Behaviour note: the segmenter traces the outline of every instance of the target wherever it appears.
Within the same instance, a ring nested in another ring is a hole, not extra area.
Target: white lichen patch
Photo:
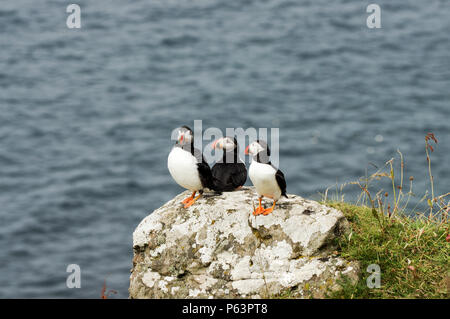
[[[196,297],[198,296],[203,292],[199,289],[189,289],[189,291],[188,296],[191,297],[195,298]]]
[[[194,280],[198,283],[201,290],[204,291],[205,291],[215,284],[217,281],[218,280],[207,275],[195,275],[194,278]]]
[[[233,281],[232,283],[232,287],[238,291],[238,292],[244,296],[250,294],[256,293],[258,292],[264,287],[265,283],[263,279],[244,279],[246,280],[241,280]]]
[[[160,254],[166,249],[166,245],[164,244],[161,245],[157,247],[153,250],[150,252],[150,256],[152,257],[156,257]]]
[[[152,289],[155,284],[161,277],[159,273],[155,272],[153,272],[149,270],[150,271],[145,272],[145,273],[142,278],[142,282],[148,287]]]
[[[250,266],[250,256],[245,256],[241,258],[240,258],[232,268],[231,272],[231,276],[232,280],[236,280],[247,279],[251,278],[252,271]]]
[[[148,237],[151,232],[158,232],[162,230],[162,223],[158,222],[159,214],[153,213],[145,218],[139,225],[133,234],[133,246],[142,246],[148,243]]]
[[[285,287],[294,286],[302,282],[308,281],[314,276],[320,276],[328,265],[324,262],[323,262],[318,259],[313,259],[308,262],[300,267],[293,267],[290,272],[285,274],[284,278],[279,282]]]
[[[166,285],[167,285],[167,282],[163,280],[161,280],[158,282],[158,286],[161,291],[165,293],[169,292],[168,291],[168,289]]]
[[[346,268],[343,272],[342,270],[342,274],[346,274],[352,272],[354,270],[353,267],[349,266],[351,267]]]
[[[194,220],[190,220],[180,224],[173,224],[171,228],[171,231],[167,233],[167,237],[166,241],[169,243],[174,243],[179,239],[188,236],[191,232],[191,230],[190,230],[193,225]]]

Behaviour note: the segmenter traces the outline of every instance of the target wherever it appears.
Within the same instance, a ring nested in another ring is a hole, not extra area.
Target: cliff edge
[[[358,274],[358,265],[333,255],[333,239],[344,234],[348,228],[348,223],[343,214],[338,210],[295,195],[289,195],[289,199],[282,198],[272,214],[255,216],[251,213],[257,204],[257,196],[253,187],[245,187],[239,191],[224,193],[220,196],[207,194],[186,210],[180,202],[191,194],[183,192],[143,219],[134,232],[133,237],[134,256],[130,279],[129,298],[266,298],[280,296],[287,292],[292,297],[306,298],[311,297],[322,298],[328,290],[340,289],[336,281],[343,274],[356,281]],[[265,207],[269,207],[273,201],[267,201]]]

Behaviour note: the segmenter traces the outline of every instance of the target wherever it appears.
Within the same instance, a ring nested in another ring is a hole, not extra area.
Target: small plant
[[[100,298],[103,299],[107,299],[113,294],[117,294],[117,291],[115,290],[108,290],[107,292],[106,283],[106,278],[102,287]]]
[[[450,205],[450,200],[446,199],[450,194],[450,192],[435,197],[434,180],[431,170],[431,159],[430,154],[435,151],[430,142],[438,143],[437,139],[433,133],[428,133],[425,137],[425,145],[431,189],[431,193],[427,192],[419,199],[413,208],[408,207],[412,198],[417,196],[413,192],[413,186],[414,176],[409,176],[409,189],[405,194],[404,187],[405,166],[403,154],[397,149],[400,165],[400,172],[399,183],[396,182],[397,177],[395,173],[395,158],[392,158],[374,173],[366,176],[356,181],[342,184],[339,189],[336,184],[336,196],[331,200],[344,202],[343,188],[349,185],[356,185],[362,190],[356,202],[357,205],[370,206],[374,215],[382,226],[384,216],[390,219],[399,214],[403,214],[408,211],[423,215],[427,212],[416,212],[416,210],[421,203],[427,202],[429,210],[427,215],[430,220],[436,215],[443,223],[447,222]],[[390,180],[392,194],[382,189],[374,193],[370,191],[372,183],[381,179],[386,178]],[[328,187],[321,199],[325,202],[329,201],[328,196]]]
[[[374,173],[366,176],[354,182],[343,184],[338,195],[338,187],[336,187],[336,200],[329,201],[327,188],[322,200],[329,205],[341,210],[349,221],[352,237],[343,236],[336,240],[341,257],[360,262],[362,271],[360,281],[355,285],[343,282],[343,289],[330,295],[334,298],[447,298],[450,279],[448,267],[450,260],[448,245],[450,241],[448,214],[450,207],[449,193],[435,196],[434,180],[431,170],[431,155],[434,151],[432,143],[437,144],[438,140],[432,132],[425,135],[425,143],[431,191],[418,198],[415,206],[410,209],[411,198],[417,197],[413,192],[414,177],[409,177],[409,189],[405,193],[404,186],[405,165],[402,153],[397,151],[400,164],[400,177],[395,174],[395,158],[390,159],[385,165]],[[378,289],[371,289],[366,286],[365,281],[368,275],[363,272],[369,264],[378,264],[382,272],[382,286]],[[357,185],[361,192],[355,204],[344,202],[342,193],[343,187],[349,185]],[[388,179],[391,186],[391,193],[382,189],[376,192],[372,191],[374,182],[382,179]],[[423,213],[415,211],[422,202],[429,204]]]

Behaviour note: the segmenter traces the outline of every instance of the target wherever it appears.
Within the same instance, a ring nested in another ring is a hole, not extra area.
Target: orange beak
[[[214,141],[212,145],[212,147],[214,150],[215,148],[216,150],[217,144],[220,139],[218,139]]]
[[[246,154],[244,155],[249,155],[249,146],[251,145],[247,146],[244,153]]]
[[[184,135],[181,135],[180,138],[180,143],[183,142],[184,138]]]

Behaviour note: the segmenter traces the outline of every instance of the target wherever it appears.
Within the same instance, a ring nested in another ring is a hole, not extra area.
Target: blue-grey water
[[[414,192],[419,195],[429,189],[424,142],[426,132],[434,132],[440,141],[432,157],[436,193],[450,192],[449,156],[450,152],[450,3],[446,0],[377,1],[382,10],[382,29],[368,29],[366,25],[366,6],[373,1],[277,0],[256,1],[183,0],[75,1],[81,6],[82,29],[68,29],[66,7],[71,2],[16,0],[2,2],[0,6],[0,297],[53,298],[98,298],[105,278],[108,288],[119,291],[115,297],[126,298],[132,258],[132,232],[142,218],[183,190],[172,181],[166,167],[167,155],[171,148],[170,132],[175,127],[203,119],[203,127],[252,127],[280,128],[280,164],[288,183],[288,192],[314,198],[329,186],[354,180],[375,170],[370,163],[381,166],[401,149],[406,161],[407,176],[414,175]],[[81,266],[81,288],[68,289],[66,268],[70,263]],[[356,186],[344,190],[349,199],[360,193]]]

